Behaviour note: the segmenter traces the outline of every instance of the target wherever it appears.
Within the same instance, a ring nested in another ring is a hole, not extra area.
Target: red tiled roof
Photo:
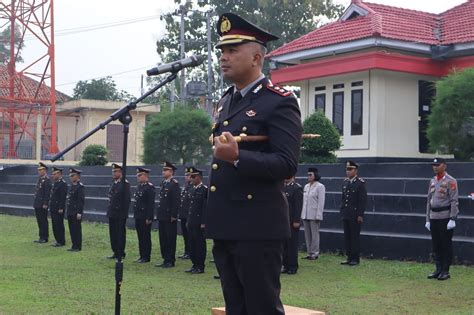
[[[342,21],[341,20],[327,24],[273,51],[269,56],[276,56],[303,50],[320,47],[372,37],[378,37],[432,45],[456,43],[474,41],[474,0],[469,0],[465,3],[440,14],[435,14],[413,10],[354,0],[353,4],[369,12],[366,16],[360,16]]]
[[[51,88],[44,84],[39,88],[39,82],[25,75],[19,74],[15,77],[14,83],[14,94],[16,100],[29,103],[32,102],[38,102],[45,105],[49,104],[49,100]],[[0,65],[0,100],[4,103],[6,98],[9,98],[10,94],[9,89],[9,81],[10,76],[7,67],[4,65]],[[56,97],[58,103],[66,101],[70,99],[70,97],[56,90]]]

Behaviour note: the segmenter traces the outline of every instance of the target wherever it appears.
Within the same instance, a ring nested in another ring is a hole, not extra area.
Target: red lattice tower
[[[1,60],[0,71],[0,98],[1,128],[0,150],[2,157],[13,158],[35,158],[34,154],[30,157],[19,153],[19,149],[29,145],[33,153],[33,144],[42,143],[41,152],[52,154],[58,152],[57,141],[56,103],[58,97],[55,91],[54,32],[53,0],[0,0],[0,30],[5,31],[10,27],[9,38],[2,36],[0,43],[10,49],[5,60]],[[26,52],[31,44],[37,53],[33,57],[29,52],[27,62],[19,62],[21,53]],[[8,150],[4,148],[4,140],[8,136]],[[41,133],[41,139],[36,138]],[[40,121],[41,126],[37,125]]]

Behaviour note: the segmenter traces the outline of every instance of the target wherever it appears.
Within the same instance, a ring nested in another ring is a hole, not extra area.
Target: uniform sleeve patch
[[[457,188],[457,184],[454,180],[452,183],[451,181],[450,188],[452,190],[456,190]]]

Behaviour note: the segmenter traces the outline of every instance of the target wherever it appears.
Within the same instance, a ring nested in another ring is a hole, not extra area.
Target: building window
[[[356,82],[352,82],[351,85],[352,87],[356,87],[363,86],[363,81],[358,81]]]
[[[351,93],[351,135],[362,135],[363,131],[363,90],[359,89],[360,90],[353,90]]]
[[[321,91],[325,91],[326,89],[326,87],[324,86],[317,86],[319,87],[315,87],[315,90],[316,92]]]
[[[324,114],[325,112],[326,98],[326,94],[316,94],[315,97],[315,111],[322,111]]]
[[[344,92],[335,92],[337,93],[333,93],[333,122],[336,127],[339,131],[342,136],[343,134],[343,125],[344,103]]]
[[[333,89],[340,89],[344,88],[344,84],[334,84],[333,87]]]

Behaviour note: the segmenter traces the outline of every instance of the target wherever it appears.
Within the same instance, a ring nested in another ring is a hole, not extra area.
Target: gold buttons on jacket
[[[215,186],[211,186],[210,189],[211,192],[215,192],[216,191],[216,187]]]
[[[213,170],[217,170],[218,168],[218,164],[214,163],[213,165],[212,163],[212,168]]]
[[[248,194],[247,199],[249,200],[253,199],[253,196],[250,194]]]
[[[224,121],[223,124],[223,126],[228,126],[229,124],[229,122],[228,121]]]
[[[247,127],[245,126],[243,126],[242,129],[243,132],[246,132],[247,131]]]

